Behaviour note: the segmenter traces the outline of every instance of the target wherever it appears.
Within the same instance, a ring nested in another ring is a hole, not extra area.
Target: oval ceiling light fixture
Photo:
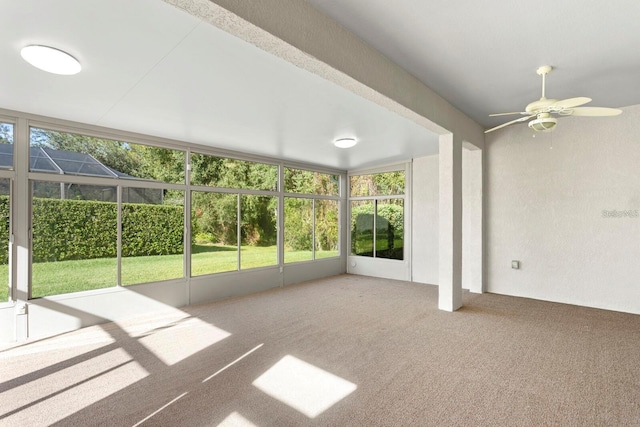
[[[334,146],[338,147],[339,148],[350,148],[356,145],[358,141],[354,138],[341,138],[334,141]]]
[[[46,46],[38,45],[31,45],[24,47],[21,51],[21,55],[24,60],[35,67],[47,72],[62,75],[73,75],[81,72],[81,65],[77,59],[62,50]]]

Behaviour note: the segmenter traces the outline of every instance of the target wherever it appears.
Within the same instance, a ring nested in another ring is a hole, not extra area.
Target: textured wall
[[[557,129],[549,134],[538,134],[533,139],[532,132],[524,125],[512,126],[488,135],[486,140],[485,187],[485,214],[487,290],[492,292],[636,313],[640,312],[640,219],[637,214],[640,210],[640,105],[626,108],[621,116],[606,118],[561,118]],[[511,269],[510,260],[521,260],[521,270]]]
[[[413,179],[412,186],[413,190],[412,199],[412,281],[431,284],[438,284],[438,275],[439,217],[439,156],[433,155],[414,159],[412,171]]]
[[[475,150],[463,149],[462,156],[462,167],[463,171],[462,182],[463,211],[462,216],[462,287],[476,293],[483,293],[483,263],[482,251],[483,247],[482,238],[482,220],[483,216],[482,207],[483,200],[482,193],[482,150]]]

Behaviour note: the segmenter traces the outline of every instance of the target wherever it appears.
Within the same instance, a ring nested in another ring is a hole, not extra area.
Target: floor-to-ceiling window
[[[253,268],[278,265],[278,183],[279,169],[278,165],[220,157],[197,153],[191,153],[191,218],[192,226],[191,275],[194,276]]]
[[[10,261],[10,248],[9,244],[10,240],[11,222],[11,187],[14,164],[13,160],[14,140],[14,125],[11,123],[0,121],[0,303],[8,301],[11,292]]]
[[[284,171],[284,184],[285,188],[284,209],[284,261],[287,263],[335,257],[339,256],[339,187],[340,180],[338,175],[316,172],[302,169],[286,167]]]
[[[350,176],[350,227],[351,255],[366,257],[400,260],[405,260],[404,248],[405,222],[405,196],[406,174],[404,169],[378,173],[358,174]]]
[[[38,127],[30,127],[31,246],[31,294],[32,298],[73,292],[183,278],[185,163],[185,151],[152,146]]]
[[[345,248],[346,232],[342,228],[346,171],[218,149],[211,147],[0,109],[0,329],[0,341],[50,335],[110,318],[114,320],[167,306],[174,307],[258,291],[345,271],[346,254],[340,251],[340,241]]]
[[[190,278],[260,268],[271,268],[297,262],[340,258],[341,172],[290,165],[285,162],[256,156],[220,155],[217,149],[79,124],[14,113],[15,117],[0,117],[0,251],[1,264],[0,308],[7,309],[13,301],[163,282],[163,290],[179,283],[188,285]],[[19,204],[10,203],[17,195]],[[19,242],[13,245],[14,232]],[[143,293],[154,288],[144,286]]]

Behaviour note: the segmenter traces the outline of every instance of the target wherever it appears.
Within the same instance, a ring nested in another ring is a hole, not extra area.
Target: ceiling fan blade
[[[485,134],[499,129],[515,123],[522,122],[523,122],[536,116],[536,114],[528,116],[519,118],[505,123],[490,129],[484,131]]]
[[[585,97],[577,97],[561,100],[556,102],[550,106],[552,111],[556,111],[564,109],[577,107],[583,105],[592,101],[592,99]]]
[[[521,114],[519,115],[525,114],[529,114],[525,112],[509,112],[507,113],[502,113],[490,114],[489,117],[494,117],[501,116],[512,115]]]
[[[615,116],[621,114],[623,110],[613,108],[599,107],[579,107],[568,110],[568,114],[575,116],[589,116],[593,117],[602,116]]]

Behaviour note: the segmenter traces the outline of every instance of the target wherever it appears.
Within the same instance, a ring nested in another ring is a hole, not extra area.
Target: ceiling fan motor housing
[[[547,109],[558,101],[557,99],[553,99],[541,98],[540,100],[532,102],[526,106],[525,111],[526,113],[535,114],[543,111]]]

